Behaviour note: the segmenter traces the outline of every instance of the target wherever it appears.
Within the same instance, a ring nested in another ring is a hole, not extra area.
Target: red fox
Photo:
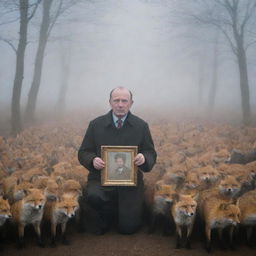
[[[181,242],[183,234],[182,233],[182,227],[186,227],[186,248],[190,249],[190,239],[195,219],[196,213],[197,203],[195,199],[192,196],[188,195],[176,194],[174,197],[174,201],[172,206],[171,211],[174,221],[176,225],[177,240],[176,241],[176,248],[180,248],[181,246]]]
[[[217,170],[211,166],[209,165],[197,169],[198,176],[201,182],[201,188],[207,189],[215,185],[218,180],[219,180],[220,176]]]
[[[41,233],[40,226],[43,215],[43,210],[46,199],[44,195],[43,191],[42,191],[38,189],[28,189],[27,194],[23,199],[16,202],[11,206],[11,212],[13,217],[13,221],[18,225],[19,245],[19,247],[23,247],[24,243],[24,230],[25,226],[29,224],[33,224],[35,230],[37,235],[38,243],[39,246],[43,246],[43,244],[41,238]]]
[[[163,177],[164,183],[167,184],[172,184],[181,185],[183,182],[185,178],[186,172],[186,166],[184,165],[176,165],[178,166],[169,167],[166,171],[166,172]]]
[[[77,196],[78,197],[82,195],[82,191],[80,183],[77,181],[72,179],[68,179],[68,180],[63,181],[62,186],[63,192],[66,193],[70,193]]]
[[[25,181],[21,182],[18,180],[17,184],[15,184],[15,185],[9,199],[10,204],[12,204],[17,201],[23,199],[26,195],[27,190],[33,188],[33,185],[29,182]]]
[[[200,189],[200,181],[196,172],[190,171],[189,173],[188,171],[186,178],[182,187],[179,191],[179,193],[189,195],[194,196],[198,194]]]
[[[10,206],[7,200],[4,200],[1,196],[0,199],[0,227],[3,226],[7,219],[11,218]]]
[[[7,220],[11,218],[10,206],[8,202],[8,200],[3,199],[0,195],[0,235],[2,234],[2,227],[5,223]],[[3,240],[2,242],[2,236],[0,236],[0,252],[3,250],[2,244]]]
[[[229,176],[224,177],[220,182],[219,186],[218,186],[220,194],[225,197],[230,198],[230,199],[236,197],[240,191],[241,189],[241,183],[237,181],[237,179],[233,176],[227,175]]]
[[[50,178],[49,178],[46,184],[45,193],[47,201],[56,201],[58,196],[60,193],[60,187],[54,179]]]
[[[240,209],[241,213],[241,217],[240,218],[241,224],[246,227],[247,242],[248,246],[253,245],[252,237],[252,233],[253,229],[256,225],[256,190],[252,190],[242,195],[238,200],[238,205]]]
[[[51,244],[53,247],[56,246],[56,229],[58,224],[62,225],[61,226],[61,233],[62,241],[64,244],[68,244],[68,242],[65,235],[66,227],[67,223],[69,219],[75,216],[76,212],[78,209],[78,204],[77,197],[74,195],[66,193],[65,193],[56,201],[47,201],[44,212],[44,219],[50,221],[51,225],[51,235],[52,237]]]
[[[168,233],[168,229],[170,226],[170,214],[169,214],[173,200],[172,196],[175,194],[175,189],[176,185],[168,185],[159,183],[157,184],[156,184],[154,192],[152,209],[151,214],[151,225],[149,231],[150,233],[155,231],[156,225],[158,221],[158,220],[162,219],[164,222],[163,234],[165,235]]]
[[[233,245],[233,233],[234,229],[238,223],[240,223],[239,216],[240,218],[240,210],[238,206],[234,204],[224,201],[214,197],[209,197],[203,203],[203,211],[202,213],[205,224],[206,244],[206,249],[209,253],[211,250],[211,230],[217,228],[219,232],[219,239],[223,246],[222,236],[222,232],[224,228],[229,227],[230,241],[231,248]]]

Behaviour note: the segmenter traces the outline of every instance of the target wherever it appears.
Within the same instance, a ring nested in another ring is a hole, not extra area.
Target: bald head
[[[129,111],[133,103],[132,97],[132,93],[127,89],[123,87],[117,87],[110,92],[110,97],[109,102],[113,112],[118,118],[121,118],[126,115]]]
[[[124,87],[120,87],[122,86],[118,87],[117,87],[111,90],[110,95],[110,99],[111,99],[113,92],[117,90],[117,91],[120,90],[126,91],[130,94],[130,98],[132,101],[133,96],[131,92],[131,91]]]

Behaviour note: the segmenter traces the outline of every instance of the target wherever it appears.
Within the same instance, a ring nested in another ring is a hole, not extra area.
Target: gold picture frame
[[[101,146],[101,157],[105,163],[105,167],[103,169],[101,173],[101,182],[102,186],[137,186],[137,167],[134,163],[135,156],[137,155],[138,147],[136,146]]]

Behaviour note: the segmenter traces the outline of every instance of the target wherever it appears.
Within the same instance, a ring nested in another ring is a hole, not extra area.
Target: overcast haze
[[[38,107],[53,106],[56,102],[61,80],[61,48],[66,47],[70,48],[71,55],[70,62],[70,76],[68,80],[67,105],[68,109],[98,107],[108,109],[108,96],[111,89],[118,86],[128,87],[133,93],[135,102],[133,109],[146,108],[155,108],[165,110],[175,108],[187,108],[198,105],[198,85],[201,61],[204,70],[203,85],[203,103],[207,100],[209,88],[212,77],[211,64],[213,53],[213,45],[207,41],[203,33],[195,40],[186,35],[189,29],[174,22],[173,9],[177,1],[105,0],[107,1],[84,1],[69,9],[53,29],[50,40],[47,45],[43,69],[42,80],[38,98]],[[224,50],[220,53],[219,80],[219,89],[217,93],[217,106],[225,106],[231,109],[240,108],[240,95],[238,70],[233,57],[223,41],[221,46]],[[8,45],[0,41],[0,75],[1,79],[0,90],[0,102],[10,104],[12,91],[15,67],[15,54]],[[30,41],[26,51],[26,60],[21,102],[25,105],[32,78],[34,60],[40,21],[41,9],[39,9],[29,28]],[[248,69],[251,93],[251,103],[255,104],[255,82],[253,75],[255,71],[255,56],[251,52]],[[19,21],[0,27],[3,35],[18,39]],[[69,42],[55,39],[60,36],[68,38]]]

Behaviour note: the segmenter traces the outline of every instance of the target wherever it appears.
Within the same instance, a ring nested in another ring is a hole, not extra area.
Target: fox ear
[[[191,197],[194,199],[192,200],[198,201],[199,197],[199,193],[197,192],[193,193],[195,194],[191,194]]]
[[[63,194],[57,196],[57,202],[59,202],[63,201],[63,199],[62,195]]]
[[[155,185],[155,190],[158,191],[161,189],[161,184],[162,186],[164,182],[161,180],[159,180]]]
[[[63,180],[64,180],[62,176],[56,176],[55,178],[56,182],[58,185],[62,185],[63,184]]]
[[[232,200],[232,204],[238,205],[238,199],[237,198],[233,198]]]
[[[22,178],[20,176],[17,180],[16,184],[18,185],[22,183]]]
[[[33,189],[34,188],[31,188],[23,190],[25,195],[27,196],[28,195],[32,193]]]
[[[228,205],[230,205],[230,203],[222,203],[221,205],[220,203],[219,209],[222,210],[227,210]]]
[[[172,194],[172,197],[175,202],[179,201],[180,197],[180,195],[176,193]]]

